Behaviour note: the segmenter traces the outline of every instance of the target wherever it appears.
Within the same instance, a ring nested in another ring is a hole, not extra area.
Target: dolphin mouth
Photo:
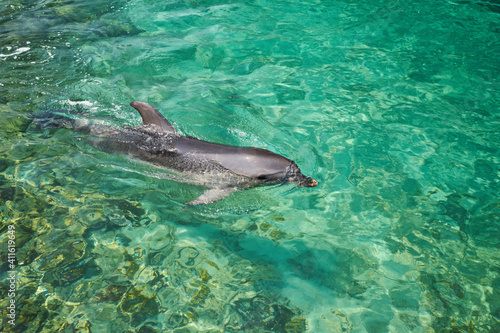
[[[307,187],[314,187],[318,186],[318,181],[317,183],[316,179],[312,178],[311,179],[306,186]]]
[[[315,187],[319,184],[318,183],[315,179],[311,178],[310,178],[308,179],[307,179],[304,185],[306,187]]]
[[[305,179],[297,184],[296,188],[303,187],[316,187],[318,184],[318,182],[314,179],[310,177],[306,177]]]

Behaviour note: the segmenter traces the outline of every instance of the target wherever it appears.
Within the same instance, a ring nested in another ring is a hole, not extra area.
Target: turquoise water
[[[494,332],[500,330],[500,251],[499,148],[500,6],[498,1],[114,1],[5,0],[0,7],[0,181],[1,222],[0,321],[3,330],[13,332]],[[305,174],[319,180],[316,188],[265,187],[239,192],[213,205],[186,208],[183,204],[201,194],[202,188],[165,179],[159,169],[96,150],[67,129],[41,131],[30,124],[31,115],[62,109],[115,126],[138,125],[140,118],[128,104],[134,100],[148,101],[162,112],[181,133],[214,142],[265,148],[295,160]],[[8,225],[16,226],[16,326],[8,323]]]

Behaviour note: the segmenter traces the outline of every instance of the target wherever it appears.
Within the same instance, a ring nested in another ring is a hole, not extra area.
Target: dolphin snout
[[[309,187],[316,187],[318,184],[318,182],[314,179],[310,177],[307,177],[300,185],[300,186]]]
[[[315,187],[319,184],[318,183],[315,179],[311,178],[307,186],[308,187]]]

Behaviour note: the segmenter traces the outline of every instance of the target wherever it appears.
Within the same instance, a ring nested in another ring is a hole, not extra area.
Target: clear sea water
[[[500,332],[500,110],[500,4],[497,0],[341,1],[313,1],[3,0],[0,7],[0,192],[1,213],[0,326],[8,332]],[[185,135],[226,144],[266,148],[296,161],[305,174],[319,180],[317,188],[265,187],[241,191],[215,204],[193,208],[182,205],[202,193],[202,188],[165,179],[161,170],[90,147],[78,134],[66,129],[41,131],[30,124],[32,116],[62,109],[115,126],[138,125],[140,118],[128,104],[135,99],[152,103]],[[8,225],[16,227],[16,326],[8,322]]]

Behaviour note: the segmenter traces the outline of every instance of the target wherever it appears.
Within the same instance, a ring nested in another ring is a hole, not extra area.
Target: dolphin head
[[[288,166],[285,177],[285,181],[289,183],[297,183],[297,187],[314,187],[318,185],[318,182],[314,179],[310,177],[303,175],[296,163],[292,161],[290,165]]]

